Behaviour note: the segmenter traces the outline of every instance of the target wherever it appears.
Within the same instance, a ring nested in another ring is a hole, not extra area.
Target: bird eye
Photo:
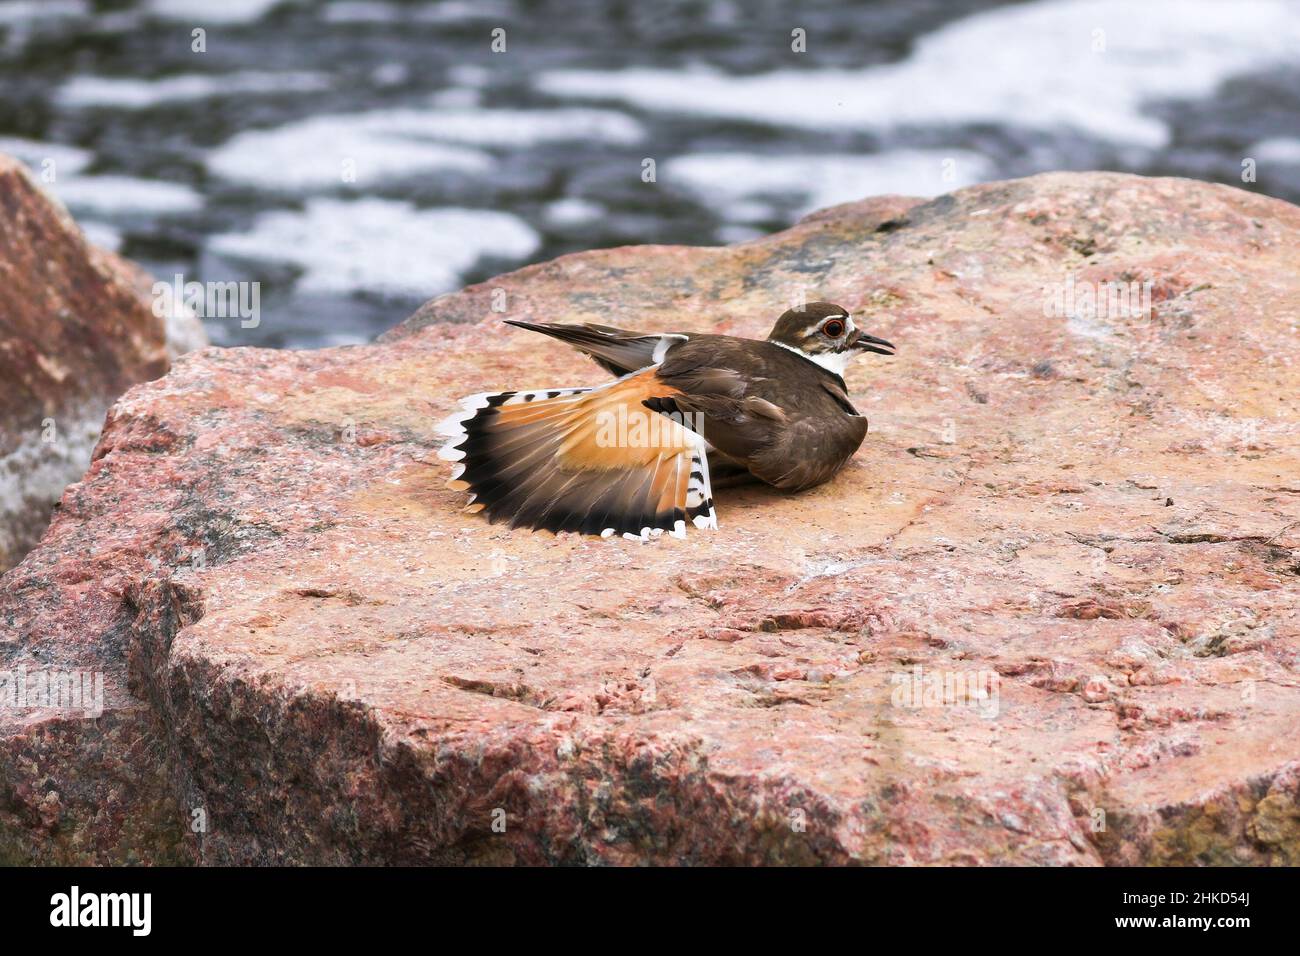
[[[843,334],[845,327],[843,321],[836,319],[831,319],[822,326],[823,333],[829,337],[834,338],[838,338]]]

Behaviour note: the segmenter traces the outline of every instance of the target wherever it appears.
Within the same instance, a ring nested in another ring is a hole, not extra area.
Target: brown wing
[[[867,421],[854,410],[839,377],[776,345],[718,336],[695,337],[673,350],[659,371],[661,379],[678,393],[651,403],[656,409],[701,415],[700,430],[710,445],[729,458],[744,465],[759,479],[785,490],[796,491],[824,482],[834,475],[860,446],[867,432]]]

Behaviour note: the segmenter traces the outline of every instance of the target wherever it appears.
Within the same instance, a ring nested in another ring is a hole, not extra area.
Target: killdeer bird
[[[894,355],[894,345],[858,330],[846,309],[824,301],[783,312],[765,341],[711,334],[637,333],[594,324],[568,325],[507,320],[508,324],[552,336],[579,349],[619,378],[602,386],[503,392],[471,396],[441,427],[448,439],[439,457],[457,463],[449,487],[471,493],[467,508],[516,527],[646,538],[666,532],[683,538],[688,521],[699,528],[717,528],[709,464],[735,478],[756,479],[791,492],[822,484],[840,470],[864,440],[869,425],[850,402],[842,373],[849,360],[864,352]]]

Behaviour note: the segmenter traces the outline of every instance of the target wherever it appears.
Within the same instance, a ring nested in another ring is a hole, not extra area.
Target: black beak
[[[863,333],[859,333],[855,339],[850,343],[850,347],[890,356],[895,355],[895,346],[886,340]]]

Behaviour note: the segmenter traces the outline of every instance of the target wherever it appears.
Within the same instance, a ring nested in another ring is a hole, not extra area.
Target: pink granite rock
[[[152,313],[148,292],[151,283],[138,267],[88,243],[65,210],[44,193],[20,163],[0,153],[0,383],[0,536],[0,571],[12,566],[39,538],[64,487],[84,473],[108,406],[132,384],[158,377],[168,369],[169,345],[165,323]],[[202,336],[195,320],[183,330]]]
[[[1106,174],[1056,174],[971,188],[930,201],[881,198],[823,211],[782,234],[725,249],[633,247],[563,257],[433,301],[380,344],[307,353],[211,349],[182,358],[166,378],[133,388],[114,408],[88,474],[69,490],[45,541],[0,586],[0,666],[99,670],[104,676],[105,715],[0,710],[0,859],[233,863],[580,863],[1195,864],[1300,862],[1300,367],[1300,209],[1220,185]],[[759,487],[718,493],[720,531],[648,543],[520,533],[462,513],[436,452],[435,424],[461,395],[491,388],[594,384],[603,373],[560,345],[500,324],[493,292],[504,289],[507,316],[758,335],[798,295],[842,302],[900,348],[898,357],[851,368],[847,383],[873,428],[853,463],[833,482],[793,498]],[[1138,301],[1088,310],[1083,290],[1108,281],[1139,283]]]

